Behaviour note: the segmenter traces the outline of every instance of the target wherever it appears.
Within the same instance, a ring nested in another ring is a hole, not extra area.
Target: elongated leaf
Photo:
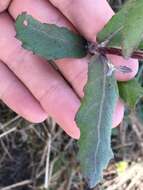
[[[25,13],[24,13],[18,17],[16,21],[16,29],[17,33],[16,37],[20,40],[22,41],[22,46],[27,49],[32,51],[37,54],[49,60],[71,57],[80,58],[86,56],[86,42],[82,37],[77,34],[74,33],[66,28],[57,26],[52,24],[43,24],[36,20],[31,16],[30,16]]]
[[[130,9],[132,5],[132,1],[133,1],[135,0],[130,0],[126,2],[121,9],[121,10],[116,13],[104,27],[98,34],[97,37],[98,42],[100,43],[104,41],[109,38],[113,35],[114,37],[113,38],[110,42],[115,41],[114,43],[118,46],[121,46],[121,32],[124,26],[124,23],[129,10]],[[114,34],[116,35],[114,36],[113,34]]]
[[[111,38],[111,40],[109,40],[108,47],[124,49],[122,50],[124,57],[130,57],[133,52],[135,49],[142,50],[143,48],[143,42],[142,38],[143,30],[143,1],[141,0],[128,0],[123,6],[120,11],[116,13],[100,32],[98,33],[97,37],[97,41],[100,43],[106,41],[106,40]]]
[[[122,31],[123,39],[123,44],[122,42],[123,48],[123,55],[126,57],[130,57],[134,50],[136,50],[139,45],[141,40],[142,40],[143,34],[143,0],[130,0],[132,3],[132,5],[128,12],[127,16],[125,20],[124,26]]]
[[[93,57],[89,66],[88,81],[84,90],[85,95],[82,101],[82,104],[78,112],[76,117],[76,121],[81,131],[81,137],[79,141],[79,157],[81,165],[81,168],[91,188],[95,186],[102,179],[102,175],[103,169],[105,169],[110,159],[114,157],[111,148],[111,139],[112,117],[115,107],[118,96],[118,93],[116,81],[113,75],[111,76],[107,76],[107,69],[106,58],[100,55]]]
[[[134,109],[137,103],[142,96],[143,98],[143,89],[139,83],[138,83],[136,79],[133,79],[135,80],[131,80],[126,82],[118,82],[118,84],[119,92],[120,96],[124,101],[130,108]]]

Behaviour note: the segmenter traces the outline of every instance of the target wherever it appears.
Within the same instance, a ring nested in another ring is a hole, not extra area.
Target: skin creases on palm
[[[14,19],[23,12],[26,12],[42,22],[47,23],[51,23],[70,28],[73,28],[73,25],[87,38],[95,40],[97,32],[99,32],[105,24],[110,19],[113,14],[113,11],[105,0],[97,1],[96,6],[95,5],[95,0],[85,1],[87,0],[76,1],[68,7],[65,6],[67,1],[63,0],[61,2],[54,0],[54,6],[52,5],[53,1],[50,2],[46,0],[37,1],[33,0],[25,0],[23,4],[18,0],[13,0],[8,8],[9,14],[5,13],[1,14],[0,19],[0,50],[1,70],[0,81],[2,81],[3,85],[1,83],[0,95],[1,99],[12,109],[20,115],[32,122],[40,122],[47,118],[50,114],[54,119],[66,132],[68,134],[74,138],[79,138],[80,132],[74,120],[78,109],[80,105],[80,100],[83,95],[83,88],[87,80],[88,58],[78,59],[66,59],[55,61],[58,68],[64,77],[64,78],[50,65],[46,63],[46,61],[30,53],[22,48],[20,42],[15,37]],[[134,77],[138,69],[138,62],[135,60],[125,60],[121,57],[111,55],[110,58],[113,64],[117,67],[120,65],[127,65],[133,72],[125,74],[117,70],[116,75],[117,80],[128,80]],[[117,126],[121,121],[123,117],[124,108],[123,104],[119,99],[114,115],[113,126]],[[97,21],[95,25],[93,23]]]

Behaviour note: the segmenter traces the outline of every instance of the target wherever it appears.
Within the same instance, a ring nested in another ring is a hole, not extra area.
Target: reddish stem
[[[92,42],[88,44],[88,50],[91,54],[95,54],[97,52],[104,54],[112,54],[120,56],[123,56],[122,51],[122,49],[120,48],[109,47],[99,44],[99,45],[93,42]],[[136,52],[135,50],[131,56],[131,58],[139,59],[143,59],[143,50],[141,51],[142,50],[137,50]]]
[[[109,47],[103,47],[98,49],[100,50],[98,51],[104,52],[106,54],[112,54],[116,55],[123,56],[122,51],[121,49]],[[131,58],[139,59],[143,59],[143,51],[137,51],[133,52],[133,54],[131,56]]]

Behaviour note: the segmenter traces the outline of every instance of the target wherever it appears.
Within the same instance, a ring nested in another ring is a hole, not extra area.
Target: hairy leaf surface
[[[118,96],[118,93],[116,81],[113,75],[111,76],[107,76],[107,66],[106,62],[107,60],[104,56],[100,55],[93,57],[89,66],[88,81],[86,85],[84,90],[85,94],[84,98],[83,98],[81,106],[76,116],[76,121],[81,131],[81,137],[79,141],[79,157],[81,165],[81,168],[83,172],[85,177],[89,183],[90,187],[94,187],[97,183],[101,181],[103,169],[105,169],[107,165],[111,158],[113,158],[113,154],[111,148],[111,139],[112,117],[115,107]]]
[[[32,51],[37,54],[49,60],[71,57],[80,58],[86,56],[86,41],[79,35],[63,27],[59,27],[55,25],[51,24],[43,24],[38,21],[31,16],[26,14],[27,13],[24,13],[19,16],[18,17],[16,21],[16,29],[17,33],[16,37],[20,40],[22,41],[22,46],[27,49]]]
[[[136,79],[131,80],[126,82],[118,82],[118,84],[119,92],[120,96],[123,100],[130,108],[134,109],[137,103],[142,96],[143,98],[143,89],[139,83]]]

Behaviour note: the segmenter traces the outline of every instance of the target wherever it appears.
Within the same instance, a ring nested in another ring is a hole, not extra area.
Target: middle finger
[[[46,0],[34,1],[36,0],[25,0],[23,5],[19,0],[13,0],[11,5],[9,9],[10,14],[15,18],[22,12],[26,12],[36,18],[45,23],[49,23],[56,24],[62,26],[68,27],[69,28],[73,28],[73,26],[67,21],[63,15]],[[58,60],[56,63],[60,70],[68,81],[69,81],[76,92],[81,98],[84,94],[83,91],[83,87],[85,86],[87,79],[88,62],[87,58],[82,58],[84,59],[68,59]],[[113,125],[114,127],[118,125],[121,121],[123,117],[124,107],[121,101],[118,101],[116,109],[113,120]]]
[[[80,101],[70,87],[56,71],[45,61],[30,52],[21,48],[20,43],[15,37],[15,32],[13,22],[9,15],[3,12],[0,17],[0,29],[1,27],[0,34],[0,58],[16,75],[20,79],[33,95],[40,103],[45,111],[56,120],[57,123],[70,135],[76,138],[80,137],[79,136],[79,131],[74,120],[75,114],[80,104]]]
[[[25,0],[23,5],[19,0],[13,0],[13,1],[9,9],[10,14],[15,18],[22,12],[26,12],[39,20],[44,23],[49,23],[67,27],[73,29],[73,27],[57,9],[55,8],[46,0],[37,1],[33,0]],[[59,69],[70,83],[79,96],[83,96],[83,88],[87,80],[87,72],[88,62],[86,58],[82,58],[84,59],[64,59],[56,61],[56,63]]]

